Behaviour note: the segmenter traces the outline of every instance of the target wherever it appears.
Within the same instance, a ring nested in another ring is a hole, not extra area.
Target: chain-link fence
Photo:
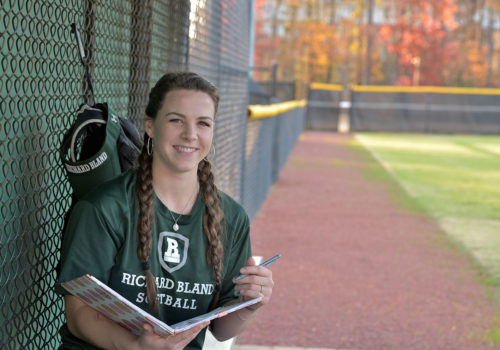
[[[256,82],[252,79],[249,79],[249,104],[252,105],[266,105],[271,103],[271,96]]]
[[[294,100],[296,97],[296,83],[293,81],[289,82],[285,81],[259,81],[260,86],[266,91],[268,95],[272,97],[277,101],[283,101]]]
[[[295,144],[299,135],[304,128],[305,107],[297,107],[272,117],[256,118],[250,118],[247,125],[246,144],[245,150],[244,169],[242,181],[243,185],[242,192],[242,202],[251,219],[255,216],[266,197],[271,186],[278,178],[279,172],[285,164],[291,151]]]
[[[70,205],[71,192],[58,156],[58,149],[64,133],[69,127],[80,104],[88,99],[81,66],[74,38],[69,26],[74,21],[79,29],[89,62],[96,102],[107,102],[116,113],[131,120],[140,128],[149,90],[153,84],[165,71],[187,69],[199,72],[211,80],[220,88],[221,102],[216,122],[216,175],[218,186],[255,212],[259,207],[241,197],[247,180],[243,175],[247,126],[248,82],[248,19],[250,2],[246,0],[195,1],[167,0],[61,0],[43,1],[3,0],[0,13],[0,153],[2,161],[0,171],[0,347],[7,349],[55,349],[59,343],[57,332],[63,320],[63,302],[53,291],[60,238],[65,214]],[[290,139],[278,150],[281,164],[296,137],[297,126],[282,126],[271,133],[282,133]],[[265,193],[261,194],[260,204],[267,193],[267,184]],[[263,184],[254,183],[256,189]],[[281,123],[277,117],[273,123]]]
[[[248,76],[249,30],[248,26],[251,2],[242,0],[226,0],[224,1],[192,1],[198,4],[191,13],[191,18],[189,34],[190,39],[189,56],[189,68],[204,75],[210,79],[218,86],[221,96],[221,101],[216,121],[215,145],[216,153],[215,162],[217,182],[222,188],[236,199],[240,199],[243,152],[235,152],[244,148],[246,125],[246,113],[248,102]]]
[[[308,93],[308,98],[306,122],[306,128],[309,130],[322,130],[337,131],[338,127],[340,111],[339,105],[342,99],[343,91],[343,87],[339,85],[321,84],[311,84]]]

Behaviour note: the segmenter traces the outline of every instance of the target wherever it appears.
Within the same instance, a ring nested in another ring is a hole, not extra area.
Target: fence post
[[[273,62],[271,69],[271,79],[272,83],[271,88],[271,98],[275,100],[277,99],[277,62]],[[275,102],[277,101],[272,101]]]

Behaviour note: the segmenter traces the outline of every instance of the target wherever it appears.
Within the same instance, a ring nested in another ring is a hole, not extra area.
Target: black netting
[[[350,126],[352,131],[376,131],[399,132],[479,134],[500,134],[500,105],[499,92],[491,90],[486,95],[482,89],[470,89],[459,93],[449,92],[442,92],[438,93],[424,90],[412,92],[382,91],[367,92],[361,91],[352,91],[352,104]]]
[[[296,82],[276,81],[258,81],[262,88],[266,91],[269,96],[274,97],[276,101],[283,101],[294,100],[296,96]]]
[[[338,127],[340,112],[339,104],[342,98],[342,93],[339,89],[335,90],[309,89],[308,96],[306,123],[306,128],[309,130],[322,130],[337,131]]]

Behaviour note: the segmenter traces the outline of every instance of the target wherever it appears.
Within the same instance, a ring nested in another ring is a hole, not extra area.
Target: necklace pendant
[[[179,225],[176,223],[174,223],[173,228],[173,229],[176,233],[179,229]]]

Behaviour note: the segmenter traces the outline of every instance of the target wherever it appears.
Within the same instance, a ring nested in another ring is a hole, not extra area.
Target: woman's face
[[[169,172],[181,173],[197,171],[198,164],[209,152],[213,138],[215,110],[214,102],[208,94],[202,91],[180,89],[170,91],[165,95],[162,106],[155,119],[146,116],[145,129],[154,142],[153,164],[160,166]]]

